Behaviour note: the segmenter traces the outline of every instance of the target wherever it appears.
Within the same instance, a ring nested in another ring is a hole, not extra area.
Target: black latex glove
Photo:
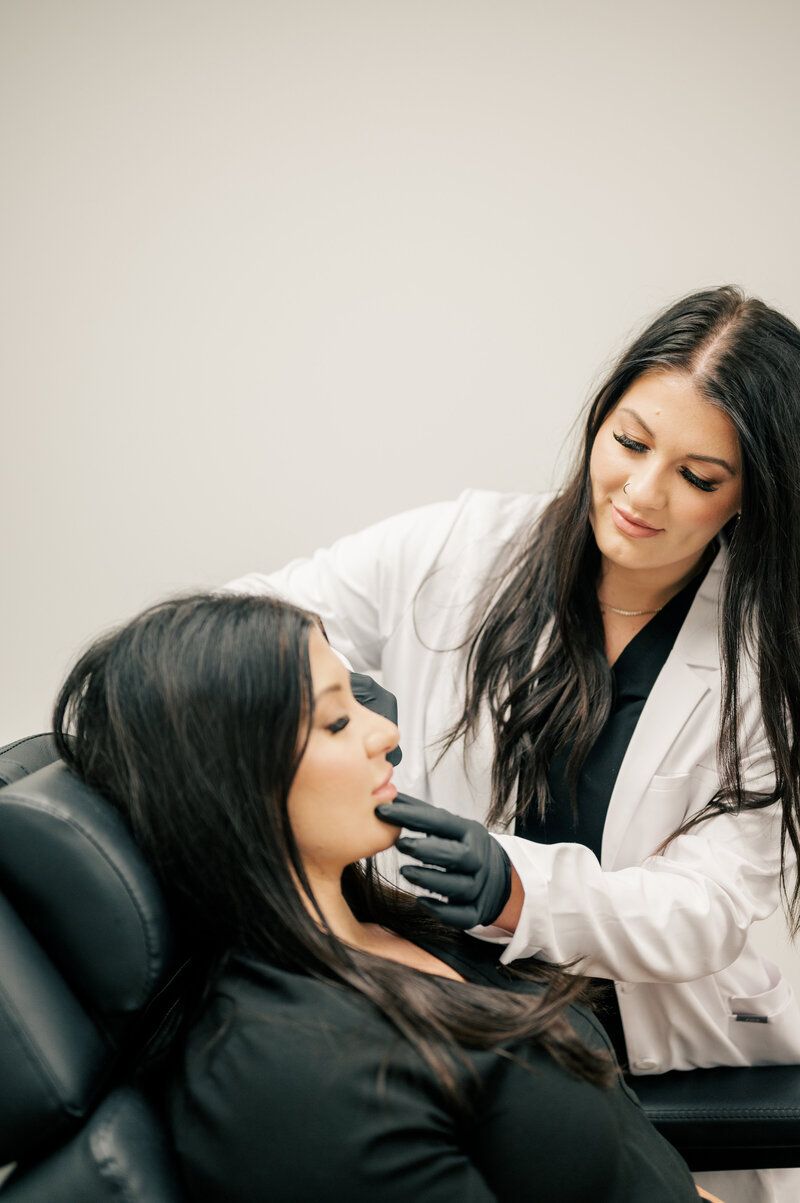
[[[350,679],[352,692],[356,700],[365,707],[397,724],[398,711],[397,700],[394,695],[380,685],[372,678],[364,674],[351,672]],[[399,746],[387,754],[386,759],[394,766],[400,763],[403,755]]]
[[[396,845],[400,851],[422,861],[424,866],[403,865],[399,871],[408,881],[445,897],[447,901],[421,898],[420,903],[448,925],[462,929],[492,924],[505,907],[511,892],[512,874],[509,858],[501,846],[478,821],[461,818],[443,809],[399,793],[395,802],[378,804],[375,812],[382,820],[423,833],[422,837],[401,836]]]

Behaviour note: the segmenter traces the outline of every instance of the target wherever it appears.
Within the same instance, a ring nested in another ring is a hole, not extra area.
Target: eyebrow
[[[314,700],[315,704],[319,702],[321,698],[333,692],[339,691],[340,693],[343,689],[343,685],[340,683],[333,684],[323,689],[315,695]]]
[[[690,452],[685,454],[684,458],[707,463],[715,464],[720,466],[726,470],[733,476],[737,475],[735,468],[727,461],[721,458]],[[651,438],[655,439],[655,435],[638,413],[627,407],[622,407],[620,411],[628,414],[636,420]]]

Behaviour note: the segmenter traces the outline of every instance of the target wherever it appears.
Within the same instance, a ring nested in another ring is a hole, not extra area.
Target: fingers
[[[421,898],[418,901],[419,905],[447,925],[463,930],[471,928],[478,924],[478,916],[474,907],[467,905],[459,905],[447,902],[441,902],[433,899]]]
[[[445,897],[449,900],[463,903],[472,901],[477,891],[475,878],[471,875],[443,872],[438,869],[430,869],[419,866],[403,865],[400,869],[401,875],[410,883]]]
[[[381,819],[399,826],[433,835],[456,839],[460,838],[465,828],[465,821],[447,811],[424,802],[399,794],[394,802],[380,804],[376,809],[376,813]]]
[[[351,690],[355,699],[362,705],[397,724],[398,711],[396,697],[380,685],[368,675],[351,672],[350,677]]]
[[[414,858],[443,869],[474,871],[473,867],[464,863],[467,850],[457,841],[438,838],[433,836],[425,837],[401,836],[396,845],[399,851]]]

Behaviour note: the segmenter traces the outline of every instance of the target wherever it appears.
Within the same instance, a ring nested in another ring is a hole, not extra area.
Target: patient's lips
[[[391,801],[396,797],[398,790],[391,780],[394,770],[390,768],[388,772],[378,786],[372,793],[372,797],[378,802]]]

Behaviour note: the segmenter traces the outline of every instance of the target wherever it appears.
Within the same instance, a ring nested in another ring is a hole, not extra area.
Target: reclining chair
[[[115,809],[77,780],[57,761],[51,736],[33,736],[0,750],[0,869],[0,1166],[15,1161],[16,1167],[0,1191],[1,1203],[95,1203],[123,1199],[128,1203],[174,1203],[185,1200],[157,1100],[135,1084],[135,1070],[144,1044],[169,1014],[170,985],[181,966],[179,946],[161,892]],[[762,1068],[701,1070],[635,1078],[632,1083],[652,1121],[695,1170],[800,1166],[800,1065]]]
[[[185,1198],[157,1105],[133,1084],[137,1054],[168,1010],[170,981],[178,963],[175,937],[160,890],[116,810],[80,782],[58,761],[51,736],[35,736],[0,750],[0,870],[0,1167],[15,1161],[16,1167],[0,1189],[4,1203],[177,1203]]]

